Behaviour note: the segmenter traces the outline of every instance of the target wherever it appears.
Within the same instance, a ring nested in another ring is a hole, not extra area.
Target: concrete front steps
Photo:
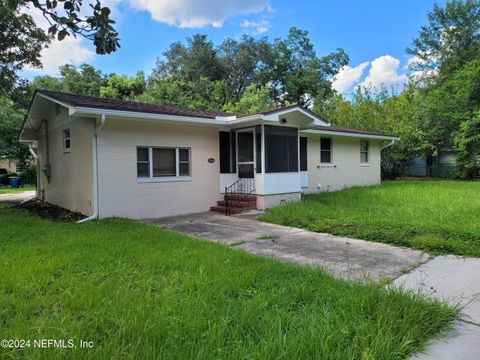
[[[210,207],[210,210],[213,211],[225,214],[226,212],[226,200],[228,200],[230,207],[230,214],[238,214],[242,212],[247,210],[256,209],[257,202],[256,195],[249,195],[242,199],[243,200],[238,201],[238,195],[225,195],[223,200],[217,201],[217,205]]]

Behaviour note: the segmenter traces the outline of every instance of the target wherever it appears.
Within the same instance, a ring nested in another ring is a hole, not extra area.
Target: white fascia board
[[[100,115],[129,118],[152,120],[161,121],[173,121],[181,123],[191,123],[209,125],[218,125],[216,126],[228,125],[228,122],[224,120],[213,119],[197,117],[184,116],[160,114],[140,112],[116,110],[96,108],[76,107],[74,113],[76,115],[91,115],[95,116]]]
[[[387,140],[393,140],[397,141],[401,139],[398,137],[386,136],[382,135],[364,134],[352,133],[332,131],[320,130],[310,129],[306,129],[308,130],[301,130],[300,133],[305,134],[316,134],[320,135],[341,136],[345,137],[364,138],[372,139]]]
[[[291,108],[283,110],[284,111],[275,112],[271,114],[263,116],[261,117],[265,120],[269,120],[271,121],[278,120],[281,115],[287,114],[294,111],[298,111],[305,115],[306,116],[312,118],[315,125],[326,126],[330,126],[330,124],[317,116],[315,116],[303,109],[303,108],[299,106],[297,107]]]
[[[54,98],[47,95],[41,93],[37,93],[36,96],[40,96],[55,103],[57,103],[65,107],[69,110],[69,115],[71,115],[74,113],[75,109],[75,108],[68,104],[58,100]]]
[[[258,114],[254,114],[254,115],[245,116],[240,118],[236,118],[228,121],[227,124],[230,125],[242,124],[247,122],[254,121],[262,120],[263,118],[264,117]]]

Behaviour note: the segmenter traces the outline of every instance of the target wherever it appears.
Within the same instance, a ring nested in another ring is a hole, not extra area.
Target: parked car
[[[8,172],[6,169],[2,168],[0,168],[0,184],[1,186],[5,186],[9,185],[9,181]]]

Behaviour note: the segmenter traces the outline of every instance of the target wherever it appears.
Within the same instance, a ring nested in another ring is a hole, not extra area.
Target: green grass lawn
[[[305,196],[301,202],[288,204],[268,211],[260,220],[308,229],[313,231],[322,232],[411,247],[435,253],[451,253],[460,255],[480,257],[480,182],[442,181],[391,181],[375,187],[354,188],[332,193],[323,193]]]
[[[68,339],[94,341],[91,349],[0,349],[0,358],[139,359],[214,359],[300,359],[313,358],[336,359],[402,359],[408,354],[423,347],[428,339],[450,325],[458,311],[438,302],[430,302],[419,296],[385,288],[378,284],[357,284],[335,279],[320,270],[254,256],[227,246],[190,238],[148,225],[117,218],[82,224],[52,222],[0,207],[0,317],[1,339]]]
[[[35,186],[33,185],[26,185],[16,189],[13,189],[9,187],[0,187],[0,195],[3,194],[19,193],[21,192],[35,190]]]

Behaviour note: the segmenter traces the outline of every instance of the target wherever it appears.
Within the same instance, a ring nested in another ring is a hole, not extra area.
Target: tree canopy
[[[240,114],[248,114],[295,103],[309,108],[334,124],[374,131],[401,137],[401,141],[383,151],[382,169],[385,176],[394,177],[400,173],[403,165],[414,156],[420,156],[432,164],[433,159],[443,152],[455,152],[457,156],[457,177],[470,178],[478,175],[480,154],[480,2],[476,0],[451,0],[442,5],[435,4],[427,16],[427,24],[422,26],[407,53],[412,55],[412,75],[404,90],[398,93],[385,88],[358,87],[349,95],[337,93],[332,87],[332,79],[350,59],[342,49],[323,55],[317,54],[307,32],[297,28],[291,28],[286,37],[271,40],[266,37],[255,38],[247,35],[240,38],[228,38],[216,45],[204,34],[193,35],[182,42],[173,42],[157,61],[149,77],[140,71],[134,76],[111,73],[105,74],[87,63],[79,66],[65,65],[60,67],[58,76],[38,76],[30,84],[28,89],[43,88],[79,94],[149,102],[175,104],[193,108],[225,111]],[[10,35],[2,40],[0,58],[1,72],[5,75],[0,81],[10,84],[0,96],[2,106],[6,109],[1,120],[5,134],[13,132],[8,129],[19,126],[16,115],[25,109],[21,102],[12,102],[7,88],[19,82],[15,72],[24,66],[39,66],[38,52],[49,38],[27,16],[15,17],[16,13],[0,1],[2,19],[16,29],[2,28]],[[29,56],[16,59],[12,51],[17,46],[24,46],[23,53]],[[32,37],[30,43],[22,31],[31,31]]]

